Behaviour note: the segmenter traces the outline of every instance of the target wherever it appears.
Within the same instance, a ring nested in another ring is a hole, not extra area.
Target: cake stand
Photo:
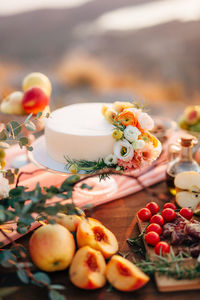
[[[32,152],[28,152],[28,156],[31,162],[35,164],[38,168],[46,170],[46,171],[61,175],[66,177],[72,174],[68,168],[66,168],[65,164],[57,162],[51,158],[48,154],[46,147],[45,138],[43,134],[42,136],[35,140],[32,145],[34,150]],[[82,171],[78,175],[85,178],[84,183],[82,180],[81,184],[85,183],[93,188],[89,190],[87,189],[81,189],[79,184],[77,185],[76,190],[78,194],[89,199],[101,196],[109,196],[114,193],[118,190],[118,186],[114,176],[105,179],[100,181],[98,175],[94,177],[87,178],[89,175]]]

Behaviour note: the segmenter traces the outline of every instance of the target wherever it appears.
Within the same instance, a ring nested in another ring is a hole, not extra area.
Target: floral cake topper
[[[100,171],[104,169],[114,169],[117,171],[130,171],[142,168],[147,166],[157,159],[161,152],[161,145],[158,139],[150,133],[154,126],[154,122],[151,117],[134,103],[128,102],[120,102],[116,101],[111,107],[104,104],[102,106],[102,113],[107,121],[113,125],[113,129],[112,136],[114,140],[113,153],[111,153],[107,156],[96,161],[76,160],[71,160],[70,158],[66,158],[67,164],[67,168],[70,168],[71,173],[77,173],[81,171],[85,171],[85,173],[92,173]]]

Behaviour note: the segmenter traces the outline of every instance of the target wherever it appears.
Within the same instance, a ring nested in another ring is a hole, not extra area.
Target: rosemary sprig
[[[70,168],[72,165],[75,166],[76,166],[78,172],[81,170],[85,171],[86,174],[89,174],[96,173],[101,170],[107,168],[107,166],[104,161],[103,159],[99,159],[98,161],[94,161],[82,160],[71,159],[67,157],[65,157],[66,161],[66,168]]]
[[[187,255],[184,253],[180,253],[177,255],[175,255],[173,250],[171,250],[171,251],[168,255],[164,257],[164,256],[155,255],[151,261],[149,258],[135,264],[145,273],[150,276],[153,276],[156,272],[160,275],[164,275],[168,277],[172,277],[178,280],[185,279],[191,279],[200,278],[200,263],[198,262],[194,262],[194,261],[187,265],[185,264],[186,260],[186,258],[191,258],[192,260],[192,257]]]
[[[133,252],[139,254],[143,257],[145,257],[146,253],[143,241],[143,237],[145,233],[146,229],[146,227],[150,224],[148,224],[140,234],[134,238],[131,238],[127,239],[127,242],[132,249]]]

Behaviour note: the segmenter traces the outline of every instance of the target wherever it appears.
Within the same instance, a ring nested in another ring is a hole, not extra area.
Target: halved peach
[[[103,287],[105,285],[106,281],[105,273],[106,269],[106,265],[105,260],[103,256],[100,251],[98,251],[88,246],[79,249],[76,253],[72,261],[69,272],[71,282],[76,286],[80,288],[87,289],[95,289]]]
[[[91,218],[87,218],[89,219],[82,220],[78,227],[77,232],[77,243],[79,247],[84,247],[82,246],[88,245],[93,248],[100,251],[106,259],[110,257],[118,251],[118,243],[116,238],[115,235],[100,222],[98,220]]]
[[[53,218],[56,222],[57,223],[63,226],[69,230],[71,232],[72,232],[76,231],[78,226],[81,222],[83,218],[83,217],[76,215],[69,215],[62,213],[56,213],[58,214],[54,217]]]
[[[140,288],[146,284],[149,280],[150,278],[145,274],[136,266],[133,263],[126,259],[118,255],[114,255],[111,259],[107,265],[106,270],[106,277],[110,284],[117,289],[121,291],[131,291],[136,290]]]

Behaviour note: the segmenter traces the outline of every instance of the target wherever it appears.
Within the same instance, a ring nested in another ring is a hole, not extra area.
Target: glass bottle
[[[177,174],[186,171],[193,171],[200,172],[200,168],[198,164],[193,158],[192,154],[192,150],[194,143],[194,139],[189,137],[182,137],[180,141],[180,147],[179,154],[175,159],[170,162],[169,160],[169,162],[167,170],[167,183],[170,193],[174,195],[176,194],[176,190],[174,184],[174,179]],[[174,152],[172,150],[172,158],[173,156]]]

